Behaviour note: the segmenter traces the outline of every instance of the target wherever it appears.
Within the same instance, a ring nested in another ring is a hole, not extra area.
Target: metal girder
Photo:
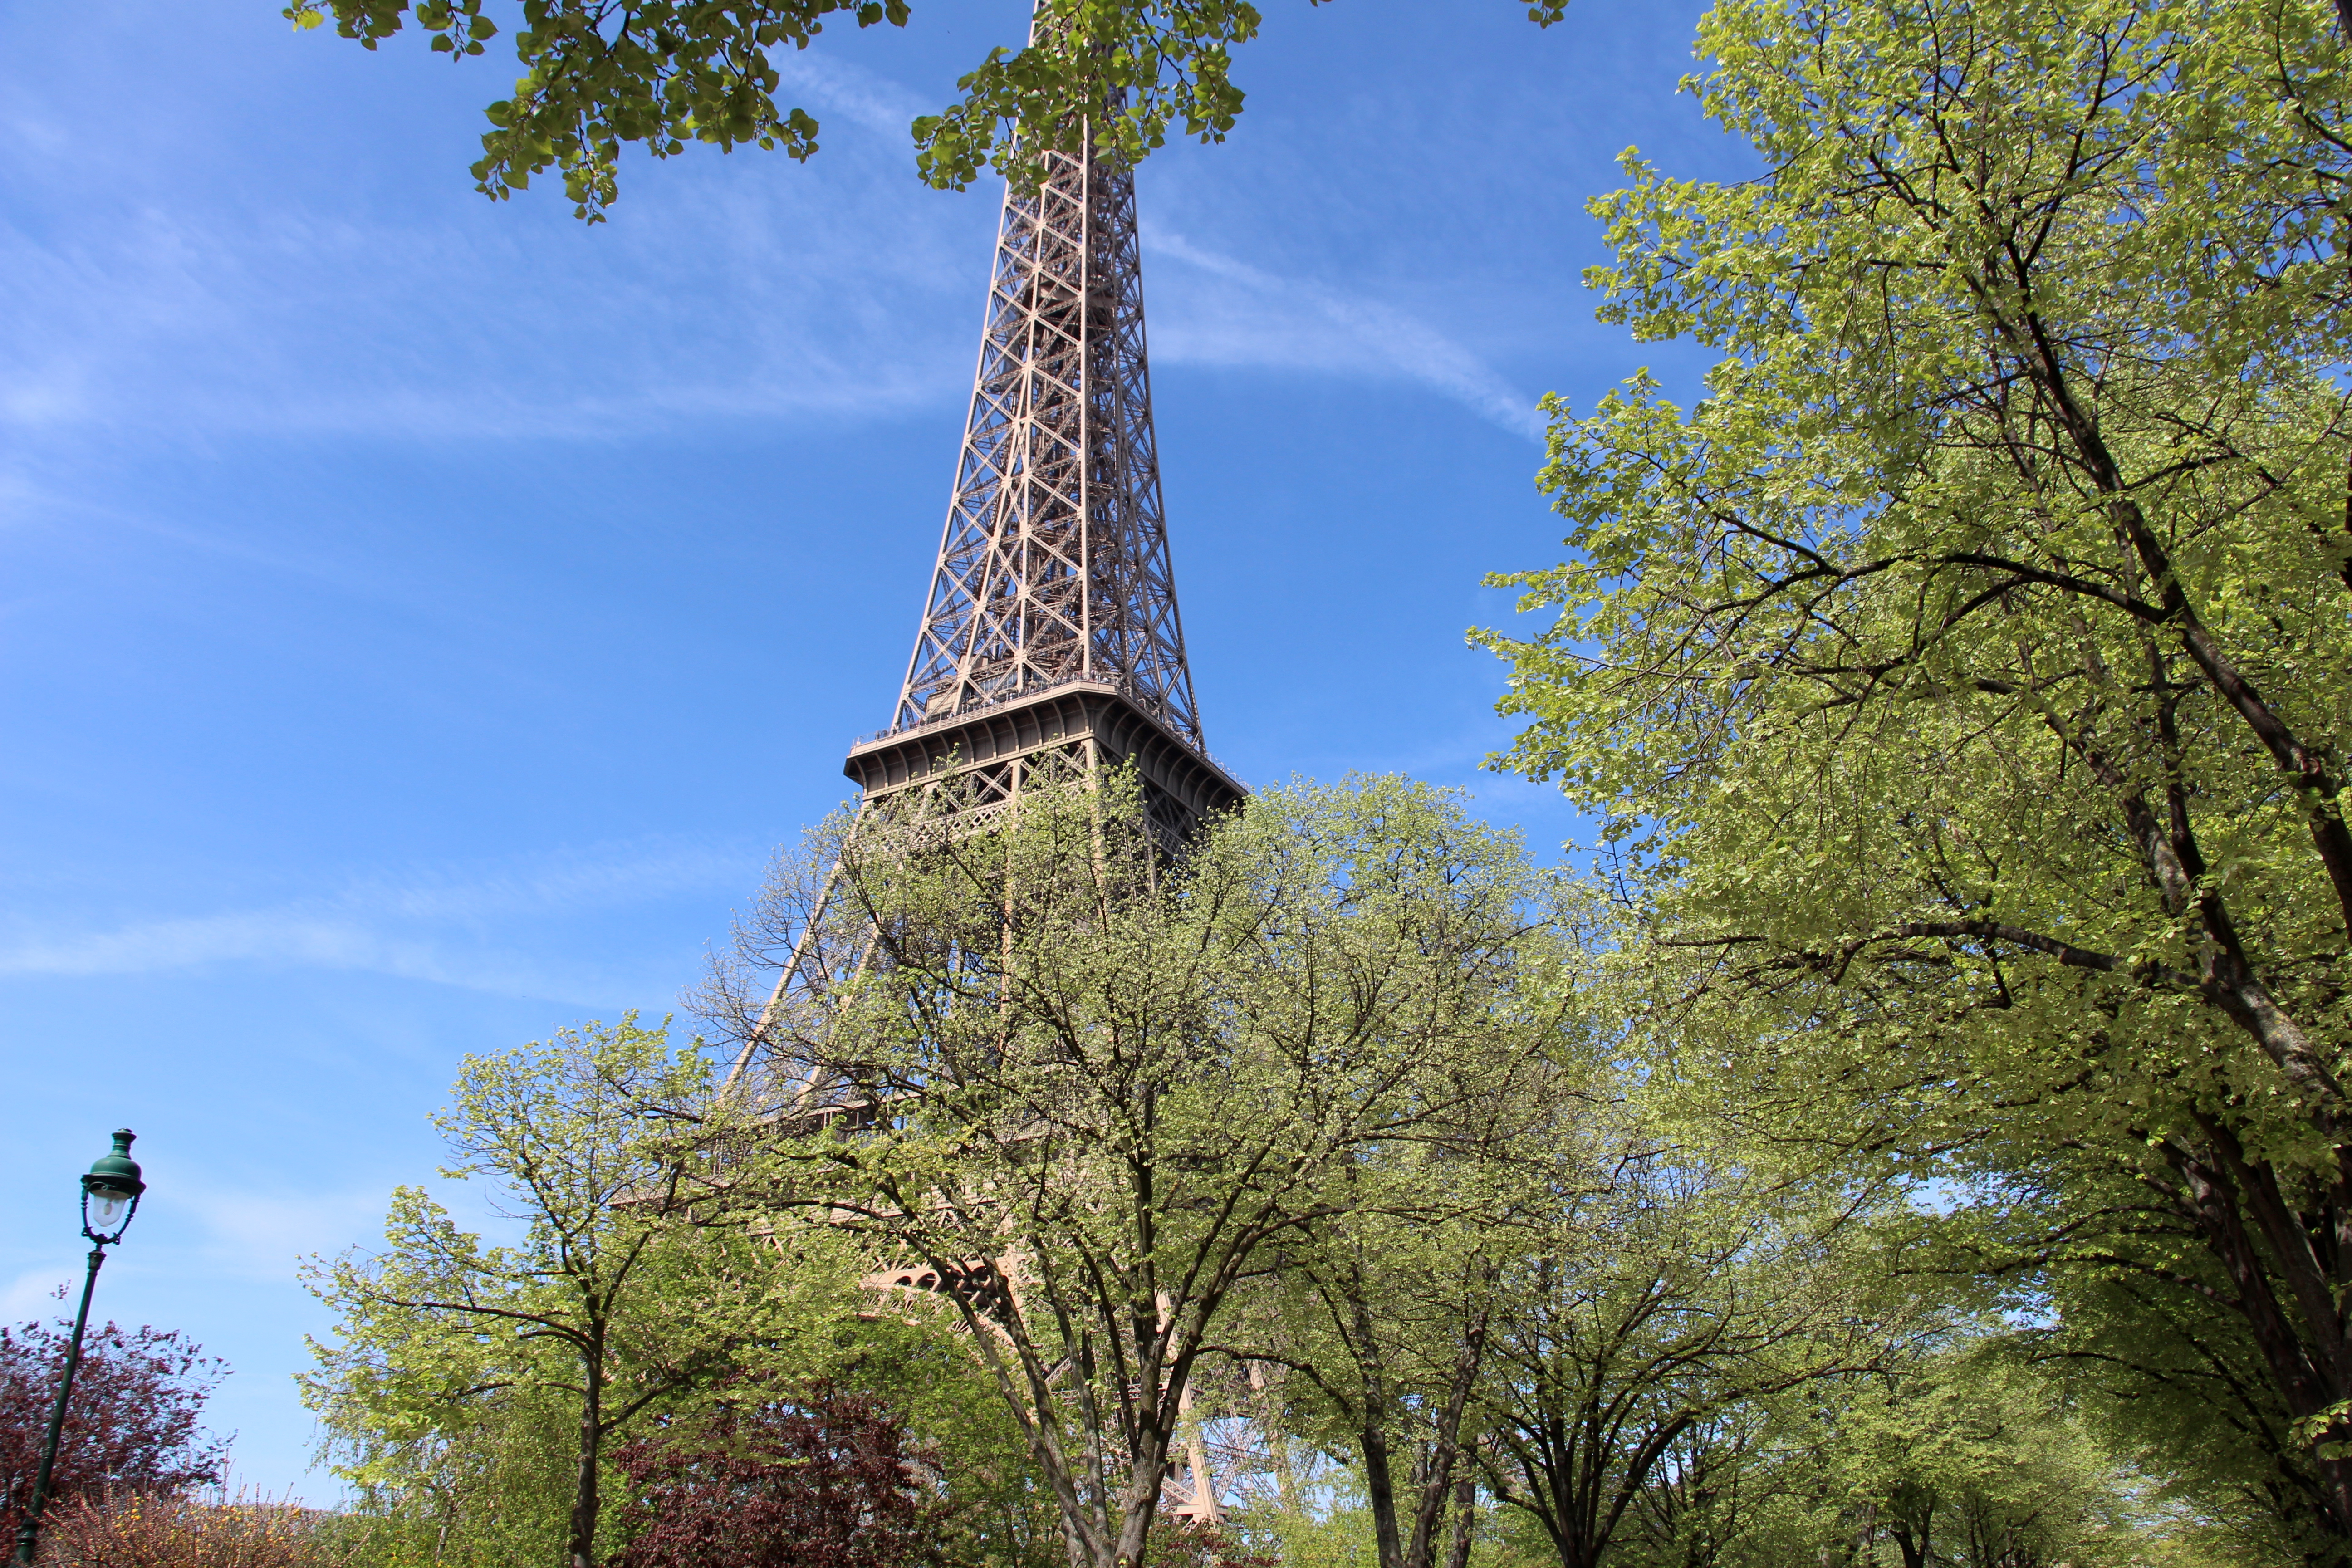
[[[1050,154],[1039,191],[1004,195],[977,373],[950,503],[920,627],[890,726],[854,743],[843,769],[861,788],[861,826],[887,798],[925,789],[941,812],[973,826],[988,821],[1027,789],[1060,786],[1105,767],[1135,767],[1153,837],[1172,855],[1209,816],[1238,805],[1247,792],[1206,752],[1186,659],[1170,556],[1152,421],[1132,172],[1088,145],[1080,155]],[[804,931],[729,1079],[742,1075],[779,1003],[795,984],[822,988],[835,965],[862,963],[862,953],[814,954]],[[797,1098],[810,1114],[832,1114],[830,1087],[811,1077]]]

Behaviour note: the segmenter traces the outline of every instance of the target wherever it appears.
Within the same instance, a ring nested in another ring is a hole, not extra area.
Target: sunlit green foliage
[[[700,1146],[709,1124],[681,1117],[710,1107],[706,1059],[630,1021],[560,1035],[552,1043],[467,1060],[450,1109],[436,1118],[453,1159],[445,1177],[489,1179],[488,1206],[512,1222],[517,1239],[501,1246],[459,1227],[442,1205],[416,1187],[395,1191],[382,1252],[313,1265],[311,1287],[338,1316],[334,1342],[314,1345],[318,1368],[303,1377],[305,1397],[321,1415],[339,1468],[371,1499],[432,1500],[425,1510],[455,1517],[460,1494],[491,1492],[508,1505],[469,1515],[499,1542],[524,1542],[554,1528],[569,1559],[585,1566],[596,1556],[609,1448],[663,1413],[758,1357],[788,1356],[840,1315],[848,1275],[819,1251],[799,1250],[786,1267],[741,1227],[701,1223],[694,1204],[710,1201]]]
[[[2194,1318],[2236,1376],[2180,1382],[2185,1459],[2216,1422],[2270,1431],[2271,1493],[2336,1552],[2352,1540],[2352,1267],[2346,1012],[2352,963],[2352,845],[2340,798],[2352,744],[2352,557],[2345,419],[2347,58],[2335,8],[2320,0],[1726,2],[1701,26],[1706,111],[1755,147],[1765,174],[1738,185],[1675,180],[1629,154],[1630,188],[1595,202],[1617,258],[1593,274],[1608,316],[1646,339],[1688,335],[1721,353],[1703,400],[1685,410],[1643,376],[1580,418],[1557,402],[1546,484],[1570,526],[1565,563],[1508,578],[1557,619],[1528,639],[1480,634],[1515,665],[1509,709],[1530,721],[1507,761],[1606,815],[1633,964],[1685,1026],[1691,1080],[1767,1143],[1986,1193],[2032,1183],[2047,1228],[1984,1258],[2022,1292],[2105,1289],[2105,1311],[2145,1309],[2128,1337],[2150,1348]]]
[[[991,1371],[1062,1511],[1076,1561],[1108,1568],[1138,1560],[1178,1442],[1192,1382],[1245,1286],[1362,1200],[1352,1173],[1388,1152],[1479,1137],[1495,1107],[1543,1089],[1567,977],[1541,919],[1549,890],[1513,837],[1476,821],[1444,793],[1393,779],[1264,793],[1177,859],[1158,847],[1132,775],[1108,775],[1086,787],[1033,789],[1013,806],[968,814],[926,801],[837,826],[782,862],[745,940],[752,958],[791,964],[782,994],[757,981],[732,985],[781,1123],[809,1083],[858,1112],[767,1145],[773,1205],[820,1212],[937,1294]]]

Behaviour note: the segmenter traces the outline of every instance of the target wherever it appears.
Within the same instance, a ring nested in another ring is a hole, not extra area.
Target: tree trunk
[[[1171,1446],[1168,1433],[1147,1431],[1139,1435],[1133,1457],[1133,1469],[1125,1495],[1121,1498],[1118,1528],[1111,1562],[1097,1564],[1095,1568],[1142,1568],[1146,1541],[1157,1512],[1160,1489]]]
[[[1465,1467],[1454,1483],[1452,1537],[1446,1568],[1467,1568],[1474,1537],[1475,1496],[1475,1480]]]
[[[1433,1568],[1437,1533],[1459,1465],[1461,1423],[1465,1410],[1483,1364],[1488,1310],[1482,1306],[1465,1329],[1452,1372],[1445,1403],[1438,1412],[1433,1443],[1424,1467],[1417,1467],[1415,1479],[1419,1489],[1412,1533],[1405,1556],[1405,1568]]]
[[[2242,1191],[2245,1175],[2267,1176],[2267,1168],[2250,1170],[2228,1130],[2208,1125],[2208,1141],[2216,1158],[2202,1161],[2189,1149],[2168,1142],[2161,1150],[2181,1183],[2184,1196],[2209,1251],[2236,1293],[2235,1307],[2289,1415],[2308,1421],[2352,1396],[2352,1378],[2345,1377],[2341,1325],[2326,1290],[2299,1291],[2305,1321],[2301,1333],[2273,1285],[2272,1273],[2290,1274],[2294,1255],[2281,1241],[2304,1239],[2292,1235],[2304,1217],[2282,1214],[2267,1227],[2273,1256],[2267,1259],[2247,1231],[2245,1207],[2259,1206],[2267,1193]],[[2352,1539],[2352,1463],[2323,1457],[2316,1444],[2305,1448],[2319,1490],[2325,1528],[2338,1540]],[[2284,1280],[2291,1292],[2297,1281]],[[2336,1344],[2327,1344],[2333,1328]]]
[[[1365,1475],[1368,1500],[1374,1523],[1380,1568],[1404,1568],[1402,1546],[1399,1527],[1387,1435],[1379,1414],[1367,1400],[1359,1437]]]
[[[578,1432],[578,1464],[574,1491],[568,1521],[566,1555],[567,1568],[594,1568],[593,1552],[600,1506],[599,1474],[603,1429],[601,1402],[603,1345],[600,1334],[593,1334],[583,1354],[583,1389]]]

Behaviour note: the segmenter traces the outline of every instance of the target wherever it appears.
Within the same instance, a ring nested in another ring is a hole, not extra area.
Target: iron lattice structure
[[[1155,826],[1173,846],[1206,815],[1240,800],[1243,791],[1207,754],[1186,656],[1171,560],[1152,416],[1132,171],[1090,147],[1074,155],[1052,154],[1034,195],[1006,190],[978,366],[950,509],[926,605],[890,728],[855,745],[845,766],[869,803],[961,766],[981,805],[1013,797],[1039,772],[1058,774],[1133,761],[1141,775]]]

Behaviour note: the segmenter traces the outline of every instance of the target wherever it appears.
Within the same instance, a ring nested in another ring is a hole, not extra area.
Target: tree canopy
[[[1132,774],[1110,774],[1090,786],[1042,787],[1000,813],[965,813],[926,798],[837,824],[782,862],[742,940],[753,973],[781,972],[782,987],[728,983],[774,1125],[801,1131],[767,1143],[770,1205],[818,1213],[871,1247],[885,1272],[946,1303],[1024,1431],[1081,1568],[1131,1568],[1143,1552],[1200,1372],[1244,1290],[1365,1200],[1358,1172],[1405,1151],[1476,1142],[1490,1122],[1546,1093],[1566,994],[1559,953],[1544,934],[1544,886],[1513,837],[1475,822],[1443,795],[1393,779],[1262,795],[1175,860],[1159,847]]]
[[[1767,172],[1739,185],[1676,180],[1628,154],[1629,188],[1597,200],[1616,258],[1593,275],[1607,316],[1648,339],[1688,335],[1721,353],[1700,402],[1683,409],[1644,375],[1580,417],[1556,399],[1546,485],[1571,527],[1561,565],[1501,578],[1557,618],[1535,637],[1479,636],[1514,663],[1508,710],[1530,721],[1507,761],[1606,814],[1629,925],[1662,1005],[1684,1011],[1715,1104],[1780,1142],[1940,1173],[1998,1204],[2030,1188],[2044,1228],[1983,1257],[2027,1292],[2108,1282],[2163,1303],[2135,1340],[2191,1310],[2248,1380],[2203,1379],[2214,1415],[2259,1434],[2313,1530],[2352,1539],[2352,1264],[2345,1010],[2352,952],[2352,845],[2342,802],[2352,730],[2352,515],[2346,417],[2347,50],[2334,9],[2320,1],[1939,0],[1915,5],[1725,0],[1701,25],[1707,113],[1756,148]]]
[[[536,1428],[569,1457],[562,1492],[566,1561],[588,1568],[597,1558],[610,1448],[647,1426],[672,1404],[740,1373],[746,1357],[791,1339],[804,1279],[762,1264],[740,1230],[696,1223],[692,1205],[706,1194],[705,1124],[680,1121],[704,1107],[708,1063],[634,1021],[564,1033],[551,1043],[467,1060],[451,1109],[437,1119],[455,1161],[444,1175],[495,1182],[491,1207],[521,1227],[515,1242],[488,1245],[418,1187],[395,1191],[382,1251],[311,1265],[312,1290],[340,1314],[335,1341],[313,1345],[317,1368],[302,1379],[306,1398],[327,1420],[331,1455],[349,1479],[381,1491],[436,1490],[452,1464],[466,1474],[467,1447],[451,1437],[488,1421],[522,1432]]]

